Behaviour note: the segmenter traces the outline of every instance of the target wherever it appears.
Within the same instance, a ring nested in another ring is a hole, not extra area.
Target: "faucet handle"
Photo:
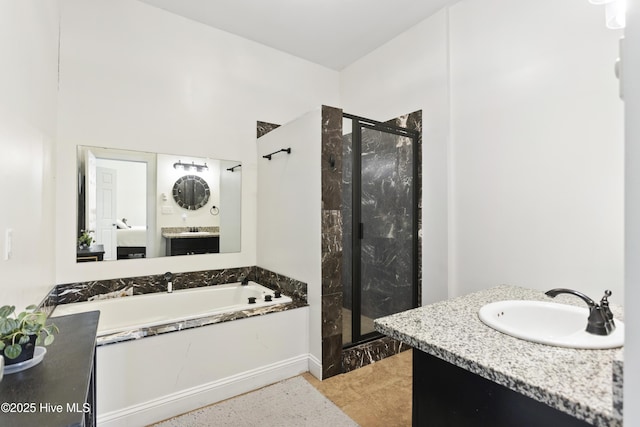
[[[173,274],[170,272],[166,272],[164,275],[164,279],[167,281],[171,281],[173,277]]]
[[[613,327],[615,327],[614,321],[613,318],[613,314],[610,309],[609,305],[608,296],[609,298],[612,294],[613,293],[609,290],[605,290],[605,293],[603,297],[600,302],[600,306],[603,312],[603,314]]]

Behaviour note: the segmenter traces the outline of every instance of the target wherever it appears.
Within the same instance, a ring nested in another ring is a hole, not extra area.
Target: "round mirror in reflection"
[[[180,207],[190,210],[196,210],[206,205],[209,199],[210,193],[210,189],[206,181],[199,176],[191,175],[187,175],[178,179],[173,186],[173,198]]]

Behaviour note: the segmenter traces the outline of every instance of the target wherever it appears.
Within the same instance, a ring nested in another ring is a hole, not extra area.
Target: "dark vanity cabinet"
[[[215,253],[219,253],[219,236],[209,236],[205,237],[172,238],[166,238],[166,256],[187,255],[200,254]]]
[[[479,426],[508,427],[516,426],[543,427],[559,426],[568,427],[588,427],[592,425],[568,414],[452,364],[439,358],[415,349],[413,349],[413,384],[412,423],[414,427],[430,426],[471,427]]]
[[[0,384],[0,402],[3,406],[0,412],[0,426],[83,426],[90,427],[96,425],[95,352],[96,337],[99,315],[98,311],[56,317],[50,319],[60,330],[52,344],[46,347],[47,351],[42,361],[26,370],[10,374],[5,374]]]

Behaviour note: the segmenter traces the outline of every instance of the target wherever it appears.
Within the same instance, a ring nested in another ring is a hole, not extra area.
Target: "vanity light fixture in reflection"
[[[191,164],[181,163],[181,159],[179,161],[173,164],[174,169],[178,169],[190,171],[195,171],[200,172],[205,171],[209,169],[206,163],[202,164],[204,165],[196,164],[193,161]]]

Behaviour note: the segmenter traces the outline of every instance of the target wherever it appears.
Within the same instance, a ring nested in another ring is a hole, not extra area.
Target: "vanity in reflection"
[[[219,227],[167,227],[162,229],[162,235],[166,241],[166,256],[189,255],[215,253],[219,253],[220,240],[219,233]]]
[[[185,255],[240,252],[241,190],[242,164],[237,161],[96,147],[78,146],[77,153],[78,186],[77,191],[78,199],[77,234],[89,229],[96,244],[104,249],[103,260],[123,260]]]

